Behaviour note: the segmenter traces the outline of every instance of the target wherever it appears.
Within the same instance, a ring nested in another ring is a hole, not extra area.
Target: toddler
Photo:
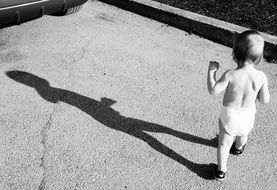
[[[243,153],[247,140],[249,132],[253,129],[256,110],[256,99],[264,103],[268,103],[270,99],[268,88],[268,83],[266,75],[261,71],[255,69],[255,65],[259,64],[263,57],[264,40],[258,32],[252,30],[248,30],[238,35],[234,42],[233,49],[233,60],[238,64],[237,68],[228,70],[223,74],[219,80],[216,80],[216,73],[219,67],[219,63],[215,62],[210,62],[207,81],[209,93],[214,95],[220,93],[225,90],[222,110],[219,119],[219,134],[217,154],[217,158],[218,164],[214,171],[214,175],[215,179],[222,181],[224,180],[227,169],[227,161],[229,154],[229,152],[236,155]]]

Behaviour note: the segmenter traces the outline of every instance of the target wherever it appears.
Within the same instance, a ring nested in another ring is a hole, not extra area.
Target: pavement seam
[[[222,21],[212,18],[187,11],[167,5],[151,0],[98,0],[100,1],[134,13],[165,23],[169,25],[177,28],[203,37],[210,40],[224,45],[228,47],[232,47],[234,37],[243,31],[248,30],[248,28],[242,27],[237,25]],[[272,62],[277,63],[277,37],[275,36],[260,32],[265,40],[264,57]]]
[[[39,186],[39,190],[43,190],[45,189],[45,185],[46,171],[45,159],[47,154],[47,134],[52,124],[53,118],[52,120],[53,113],[52,113],[49,118],[47,122],[44,126],[41,132],[42,140],[41,142],[43,146],[43,154],[42,154],[40,167],[42,167],[43,171],[42,179],[40,184]]]

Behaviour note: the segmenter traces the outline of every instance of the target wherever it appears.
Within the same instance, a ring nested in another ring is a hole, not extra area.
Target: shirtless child
[[[235,156],[243,153],[247,140],[249,132],[253,129],[256,110],[256,99],[264,103],[268,103],[270,99],[267,77],[262,71],[255,69],[255,65],[259,64],[263,57],[264,40],[260,34],[256,31],[248,30],[238,35],[234,42],[233,49],[233,60],[237,63],[238,67],[233,70],[227,70],[218,81],[216,78],[216,73],[219,67],[219,63],[215,62],[210,62],[207,81],[209,93],[214,95],[220,93],[225,90],[222,110],[219,119],[219,136],[217,154],[218,165],[214,172],[214,178],[221,181],[224,180],[227,169],[227,162],[230,150]]]

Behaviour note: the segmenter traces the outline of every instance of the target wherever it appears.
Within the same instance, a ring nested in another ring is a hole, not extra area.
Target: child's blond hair
[[[264,41],[264,40],[261,35],[257,32],[253,30],[247,30],[238,35],[235,40],[233,46],[233,58],[238,65],[239,68],[243,66],[244,61],[249,61],[255,64],[259,64],[263,57]]]

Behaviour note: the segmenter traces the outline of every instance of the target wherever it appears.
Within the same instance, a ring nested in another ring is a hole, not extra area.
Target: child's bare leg
[[[241,150],[246,143],[247,143],[248,137],[249,136],[237,136],[236,139],[235,148]]]
[[[229,152],[231,147],[233,143],[234,137],[229,135],[222,126],[220,119],[219,120],[219,139],[217,152],[218,170],[225,172],[227,171],[227,161],[229,156]]]

